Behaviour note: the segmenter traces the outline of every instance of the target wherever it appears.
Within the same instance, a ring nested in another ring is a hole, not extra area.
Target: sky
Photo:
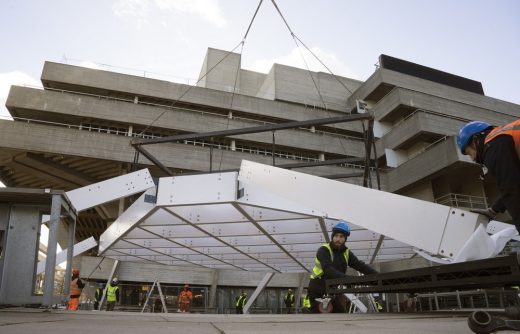
[[[193,84],[198,78],[207,47],[231,51],[241,42],[260,0],[0,0],[0,118],[6,118],[5,99],[12,84],[42,86],[39,79],[45,61],[61,62]],[[520,90],[517,83],[520,76],[520,0],[275,0],[295,35],[301,40],[336,74],[364,81],[373,73],[380,54],[386,54],[482,82],[486,95],[520,104]],[[242,68],[267,73],[274,62],[305,68],[300,52],[290,33],[270,0],[264,0],[243,46],[235,50],[242,53]],[[312,70],[327,71],[308,54],[303,53]]]

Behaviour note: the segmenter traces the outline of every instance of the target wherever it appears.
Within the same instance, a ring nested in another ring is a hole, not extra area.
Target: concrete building
[[[241,69],[240,55],[208,48],[197,87],[142,77],[49,62],[44,63],[41,79],[44,89],[12,86],[5,106],[15,121],[0,120],[0,180],[8,186],[63,189],[68,190],[126,173],[132,169],[136,153],[129,143],[135,138],[152,138],[180,134],[237,129],[265,124],[333,117],[357,112],[357,101],[362,99],[375,114],[376,159],[372,159],[372,165],[378,162],[382,190],[461,208],[484,208],[497,196],[493,180],[479,181],[480,168],[459,153],[453,137],[461,125],[470,120],[481,120],[498,125],[520,118],[520,105],[485,96],[479,82],[383,55],[379,66],[365,82],[276,64],[265,74]],[[175,173],[236,169],[243,159],[269,164],[322,161],[348,157],[365,158],[365,145],[361,123],[352,122],[278,131],[274,135],[276,144],[273,149],[273,134],[269,132],[149,146],[149,150]],[[173,273],[169,269],[153,268],[154,277],[148,277],[145,272],[132,265],[124,265],[119,277],[124,281],[149,282],[162,275],[169,283],[182,284],[187,281],[207,287],[226,286],[253,286],[258,279],[254,273],[217,273],[213,271]],[[121,200],[80,214],[77,221],[77,241],[93,236],[98,237],[129,203]],[[361,172],[363,165],[344,164],[296,169],[303,172],[322,176]],[[382,270],[427,264],[419,259],[410,260],[399,254],[394,258],[376,257],[377,267]],[[280,288],[300,286],[306,279],[296,274],[270,282],[270,286]],[[141,156],[137,168],[148,167],[154,176],[164,176],[163,172]],[[95,266],[92,258],[84,257],[80,264],[87,270]],[[361,177],[351,177],[342,181],[362,184]],[[100,271],[91,277],[103,280],[105,272]],[[231,300],[235,293],[230,287],[227,298]]]

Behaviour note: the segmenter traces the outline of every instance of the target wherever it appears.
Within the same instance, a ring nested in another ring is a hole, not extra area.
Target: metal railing
[[[487,198],[482,196],[475,196],[462,194],[452,193],[447,194],[434,199],[435,204],[436,203],[453,207],[472,209],[484,209],[488,207],[487,202]]]

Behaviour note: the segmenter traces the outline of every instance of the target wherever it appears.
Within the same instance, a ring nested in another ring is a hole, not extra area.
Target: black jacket
[[[378,272],[357,258],[352,251],[349,251],[348,264],[345,261],[343,254],[343,250],[336,250],[332,247],[333,253],[333,261],[331,261],[331,256],[329,251],[324,245],[317,250],[317,258],[320,262],[325,275],[318,279],[311,279],[309,283],[309,294],[321,296],[325,293],[325,279],[341,278],[346,276],[347,267],[350,267],[364,274],[374,274]]]
[[[494,175],[500,195],[492,206],[492,209],[497,212],[504,212],[506,208],[513,219],[513,223],[520,233],[520,160],[515,150],[514,142],[512,137],[508,135],[500,135],[485,145],[483,162],[490,174]]]

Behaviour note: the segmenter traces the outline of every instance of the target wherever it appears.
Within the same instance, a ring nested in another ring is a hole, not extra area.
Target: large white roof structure
[[[280,196],[248,181],[249,166],[279,170],[273,167],[248,162],[244,162],[240,172],[218,173],[160,178],[158,188],[149,188],[100,238],[100,253],[104,256],[123,261],[152,262],[167,265],[238,269],[256,271],[300,272],[312,270],[317,250],[322,244],[329,241],[331,228],[337,220],[348,217],[332,217],[327,213]],[[409,258],[415,254],[411,246],[351,223],[352,232],[347,244],[357,257],[366,262],[395,260]],[[273,175],[273,178],[283,183],[283,179]],[[296,172],[285,171],[298,176],[304,175]],[[317,192],[313,195],[317,198],[324,195]]]

